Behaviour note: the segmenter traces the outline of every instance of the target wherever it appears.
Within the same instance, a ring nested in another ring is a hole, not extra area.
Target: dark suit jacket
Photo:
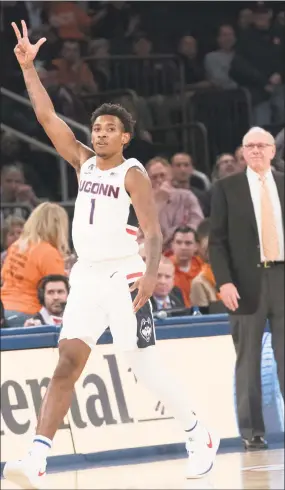
[[[185,307],[185,306],[182,293],[180,289],[179,288],[175,286],[171,291],[169,295],[170,303],[170,308],[177,308],[181,307],[181,308]],[[157,310],[157,305],[155,300],[152,295],[150,299],[152,306],[153,311],[156,312]]]
[[[219,180],[213,188],[213,193],[210,218],[211,228],[209,243],[210,262],[215,276],[218,287],[226,283],[233,282],[237,288],[241,297],[239,301],[239,307],[234,314],[253,314],[257,309],[260,295],[261,279],[260,256],[260,247],[256,220],[246,173],[244,172]],[[274,172],[273,176],[276,183],[284,221],[284,174]]]

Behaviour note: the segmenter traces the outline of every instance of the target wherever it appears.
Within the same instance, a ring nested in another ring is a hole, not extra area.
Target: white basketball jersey
[[[96,157],[94,156],[86,161],[81,168],[78,194],[75,204],[72,232],[73,243],[79,259],[91,261],[100,261],[118,259],[138,254],[137,234],[138,228],[138,221],[130,197],[125,188],[125,177],[128,170],[132,167],[139,167],[142,171],[146,172],[142,164],[137,160],[133,158],[127,160],[117,167],[107,170],[100,170],[96,165]]]

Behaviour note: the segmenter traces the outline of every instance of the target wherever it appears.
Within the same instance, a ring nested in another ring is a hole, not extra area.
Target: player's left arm
[[[152,294],[157,280],[157,273],[162,251],[162,235],[158,218],[156,205],[154,199],[152,187],[148,175],[137,167],[132,167],[127,173],[125,179],[125,185],[126,189],[129,194],[141,228],[144,234],[145,239],[146,263],[146,271],[143,277],[134,283],[130,291],[138,289],[138,293],[133,303],[135,312],[139,310],[146,302]]]

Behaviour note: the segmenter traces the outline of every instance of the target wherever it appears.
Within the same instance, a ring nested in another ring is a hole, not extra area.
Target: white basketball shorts
[[[112,335],[114,344],[121,350],[126,351],[144,348],[155,344],[155,333],[151,305],[149,300],[135,315],[132,302],[138,290],[131,293],[129,289],[130,285],[143,275],[145,269],[145,265],[141,257],[136,255],[131,257],[114,261],[96,262],[87,262],[79,261],[73,266],[70,277],[70,291],[63,317],[63,325],[59,340],[78,338],[85,342],[91,349],[95,347],[98,340],[105,330],[109,327]]]

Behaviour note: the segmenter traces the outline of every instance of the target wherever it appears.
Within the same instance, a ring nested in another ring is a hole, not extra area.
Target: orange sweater
[[[65,274],[64,269],[64,261],[58,250],[45,241],[38,244],[29,246],[24,252],[20,252],[16,243],[10,246],[1,273],[3,285],[1,289],[1,299],[6,310],[13,310],[33,315],[39,311],[41,307],[37,297],[37,286],[40,279],[45,276],[51,274]]]
[[[186,307],[190,307],[190,290],[192,281],[200,272],[204,263],[202,259],[198,256],[194,256],[191,261],[188,271],[184,271],[180,269],[176,262],[175,256],[168,257],[172,260],[175,267],[175,272],[174,285],[178,287],[182,291],[184,302]]]

